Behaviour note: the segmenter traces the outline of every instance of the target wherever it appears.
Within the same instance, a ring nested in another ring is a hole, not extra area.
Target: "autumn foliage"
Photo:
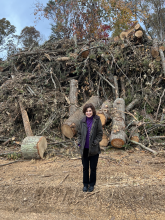
[[[69,38],[76,34],[78,39],[94,37],[92,38],[108,37],[110,29],[113,33],[113,35],[117,35],[124,29],[129,28],[130,21],[134,20],[134,15],[131,9],[131,3],[127,3],[123,0],[63,0],[49,0],[46,6],[38,2],[36,5],[34,14],[36,15],[36,19],[41,19],[42,16],[52,21],[52,31],[57,38]]]

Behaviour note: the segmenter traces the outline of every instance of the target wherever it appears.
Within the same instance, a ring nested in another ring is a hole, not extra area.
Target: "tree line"
[[[36,20],[40,20],[43,17],[51,21],[51,33],[50,38],[56,39],[71,38],[76,35],[77,40],[84,39],[97,38],[95,39],[111,36],[117,36],[124,30],[128,29],[137,21],[141,22],[148,35],[161,41],[163,41],[165,37],[165,0],[49,0],[45,6],[39,2],[35,3],[34,13]],[[0,50],[7,49],[9,55],[17,50],[15,41],[21,43],[22,47],[29,47],[32,45],[37,46],[41,37],[40,32],[36,30],[34,26],[24,28],[19,36],[15,36],[16,28],[10,22],[3,17],[0,21]]]

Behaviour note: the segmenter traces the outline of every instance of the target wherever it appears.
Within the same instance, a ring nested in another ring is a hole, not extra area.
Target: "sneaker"
[[[94,190],[94,186],[90,186],[88,190],[88,192],[92,192]]]
[[[83,187],[83,192],[87,192],[88,191],[88,187],[86,186]]]

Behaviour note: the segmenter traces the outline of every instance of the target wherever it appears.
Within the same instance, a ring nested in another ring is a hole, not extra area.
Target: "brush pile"
[[[108,145],[109,141],[113,145],[111,140],[113,132],[118,132],[123,129],[125,134],[122,146],[129,146],[130,140],[142,143],[146,146],[159,150],[159,147],[164,145],[161,140],[165,135],[165,79],[164,52],[165,48],[162,42],[158,42],[147,37],[140,25],[136,24],[127,34],[122,32],[121,36],[112,39],[91,39],[87,41],[76,42],[73,40],[65,39],[57,41],[52,39],[46,42],[42,46],[28,49],[14,55],[8,61],[0,62],[0,141],[2,142],[14,136],[20,142],[25,136],[21,113],[19,105],[19,99],[22,102],[28,114],[31,127],[34,135],[43,135],[47,137],[57,135],[62,137],[61,129],[63,124],[77,111],[81,111],[80,107],[89,100],[92,96],[99,97],[100,103],[96,105],[99,115],[100,111],[105,113],[103,128],[104,128],[105,141],[102,146]],[[116,112],[122,110],[117,110],[115,106],[120,103],[125,115],[118,114],[115,116]],[[116,117],[119,122],[122,117],[125,122],[121,129],[119,123],[116,128]],[[76,130],[73,120],[71,127],[75,133],[68,138],[75,138]],[[72,103],[70,91],[75,91],[75,96]],[[71,106],[75,107],[70,110]]]

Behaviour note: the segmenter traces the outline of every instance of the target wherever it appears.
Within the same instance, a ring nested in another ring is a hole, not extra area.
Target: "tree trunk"
[[[47,142],[45,137],[41,136],[28,136],[30,137],[26,137],[23,141],[21,145],[21,150],[23,157],[27,159],[38,158],[43,158],[43,155],[47,147]]]
[[[154,39],[153,42],[153,47],[151,49],[151,53],[154,59],[155,58],[159,56],[158,46],[158,43],[156,39]]]
[[[61,130],[63,134],[64,135],[68,138],[72,138],[77,132],[78,127],[79,125],[80,120],[84,117],[84,115],[82,111],[84,106],[88,103],[92,103],[96,109],[100,107],[100,100],[98,96],[93,96],[80,108],[71,116],[64,122],[61,128]]]
[[[69,98],[70,102],[69,113],[70,117],[72,115],[76,112],[77,108],[77,100],[78,90],[77,92],[78,86],[78,81],[74,79],[73,78],[70,82],[70,87]]]
[[[30,124],[27,112],[24,107],[21,101],[19,99],[19,103],[22,115],[23,122],[26,135],[27,136],[33,136],[33,135]]]
[[[98,116],[100,117],[102,125],[103,126],[105,125],[108,119],[111,119],[111,113],[113,105],[111,101],[110,100],[106,100],[102,105],[101,108],[97,113]]]
[[[113,106],[114,111],[113,114],[113,121],[112,119],[113,124],[111,133],[110,138],[111,145],[118,148],[121,148],[125,143],[126,136],[125,131],[125,103],[123,99],[121,98],[119,98],[114,101]]]
[[[109,137],[108,133],[104,130],[103,129],[103,134],[101,142],[99,143],[101,147],[107,147],[109,142]]]

